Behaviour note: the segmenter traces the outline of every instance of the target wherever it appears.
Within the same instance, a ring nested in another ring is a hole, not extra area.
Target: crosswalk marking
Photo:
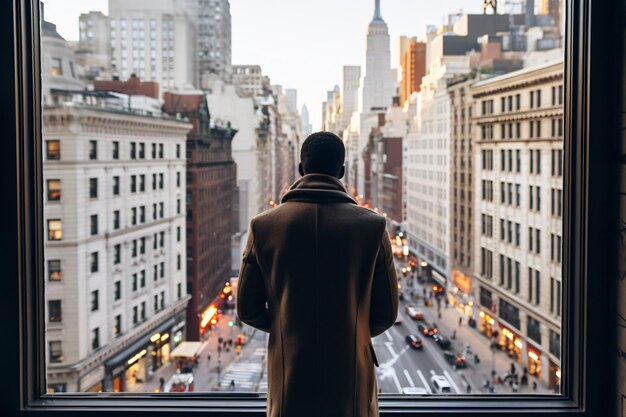
[[[452,386],[456,391],[458,393],[460,393],[461,392],[456,384],[450,375],[445,369],[443,372],[446,377],[449,381]]]
[[[226,389],[230,388],[231,381],[235,381],[235,390],[242,389],[251,389],[260,372],[262,371],[262,363],[240,362],[235,363],[232,363],[225,369],[224,374],[219,383],[220,388],[224,388]]]
[[[385,334],[387,338],[389,341],[393,341],[393,338],[390,333],[388,329],[386,332],[385,330]]]
[[[415,387],[415,385],[407,369],[404,369],[403,371],[411,387]]]
[[[424,385],[424,387],[432,393],[432,390],[421,371],[422,370],[417,370],[417,373],[420,379]]]
[[[392,368],[393,372],[391,374],[392,379],[394,382],[397,388],[398,392],[402,392],[402,388],[396,373],[395,371],[396,370]]]

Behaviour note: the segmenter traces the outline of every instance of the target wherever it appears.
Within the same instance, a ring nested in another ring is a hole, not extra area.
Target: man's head
[[[301,153],[301,161],[299,165],[299,173],[303,175],[315,173],[330,175],[338,178],[342,178],[344,174],[345,148],[342,140],[336,135],[330,132],[323,131],[314,133],[307,137],[302,146]]]

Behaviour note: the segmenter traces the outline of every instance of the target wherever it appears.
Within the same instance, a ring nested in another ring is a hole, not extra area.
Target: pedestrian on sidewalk
[[[207,356],[207,361],[209,364],[211,360],[211,356],[209,353]]]
[[[165,381],[163,377],[160,377],[159,380],[159,392],[163,392],[164,391],[164,387]]]
[[[235,389],[235,381],[233,380],[231,380],[230,385],[230,389],[234,391]]]
[[[279,337],[280,341],[269,345],[267,350],[268,384],[268,415],[335,417],[345,415],[344,410],[350,410],[353,415],[378,415],[376,379],[362,377],[349,369],[365,370],[366,374],[375,377],[374,367],[378,364],[369,336],[376,337],[394,325],[398,311],[398,282],[391,245],[384,217],[357,204],[340,180],[344,174],[345,148],[341,139],[330,132],[317,132],[307,137],[301,148],[301,161],[297,170],[302,176],[283,196],[280,204],[253,219],[249,228],[248,241],[243,256],[238,285],[237,310],[241,320],[251,326]],[[312,361],[326,350],[323,344],[310,343],[310,329],[317,329],[319,340],[335,339],[332,354],[324,355],[325,361]],[[330,375],[324,382],[325,399],[310,403],[310,391],[319,389],[316,385],[320,375]],[[339,281],[343,282],[341,297],[322,298],[324,289]],[[332,311],[337,320],[323,321],[323,315],[308,313],[311,308]],[[367,334],[367,341],[355,336]],[[310,282],[318,282],[313,292]],[[368,309],[358,309],[359,305],[368,305]],[[335,379],[332,375],[343,375]]]
[[[459,327],[461,327],[463,323],[463,318],[461,317],[459,317],[459,321],[458,324],[459,322]]]

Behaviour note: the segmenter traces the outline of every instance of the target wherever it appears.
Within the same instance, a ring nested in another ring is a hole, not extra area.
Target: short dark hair
[[[345,148],[342,140],[336,134],[329,132],[321,131],[309,135],[303,143],[301,150],[301,160],[305,173],[317,173],[335,176],[339,174],[340,170],[344,163],[345,157]]]

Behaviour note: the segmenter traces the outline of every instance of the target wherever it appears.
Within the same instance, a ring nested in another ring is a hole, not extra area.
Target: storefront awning
[[[155,333],[162,333],[170,329],[176,322],[175,318],[171,318],[166,321],[157,326],[156,326],[139,338],[133,343],[121,351],[105,362],[105,366],[109,369],[115,368],[125,363],[126,360],[151,343],[149,337]]]
[[[171,357],[186,358],[193,358],[200,349],[203,343],[199,342],[192,342],[186,341],[180,343],[170,354]]]

